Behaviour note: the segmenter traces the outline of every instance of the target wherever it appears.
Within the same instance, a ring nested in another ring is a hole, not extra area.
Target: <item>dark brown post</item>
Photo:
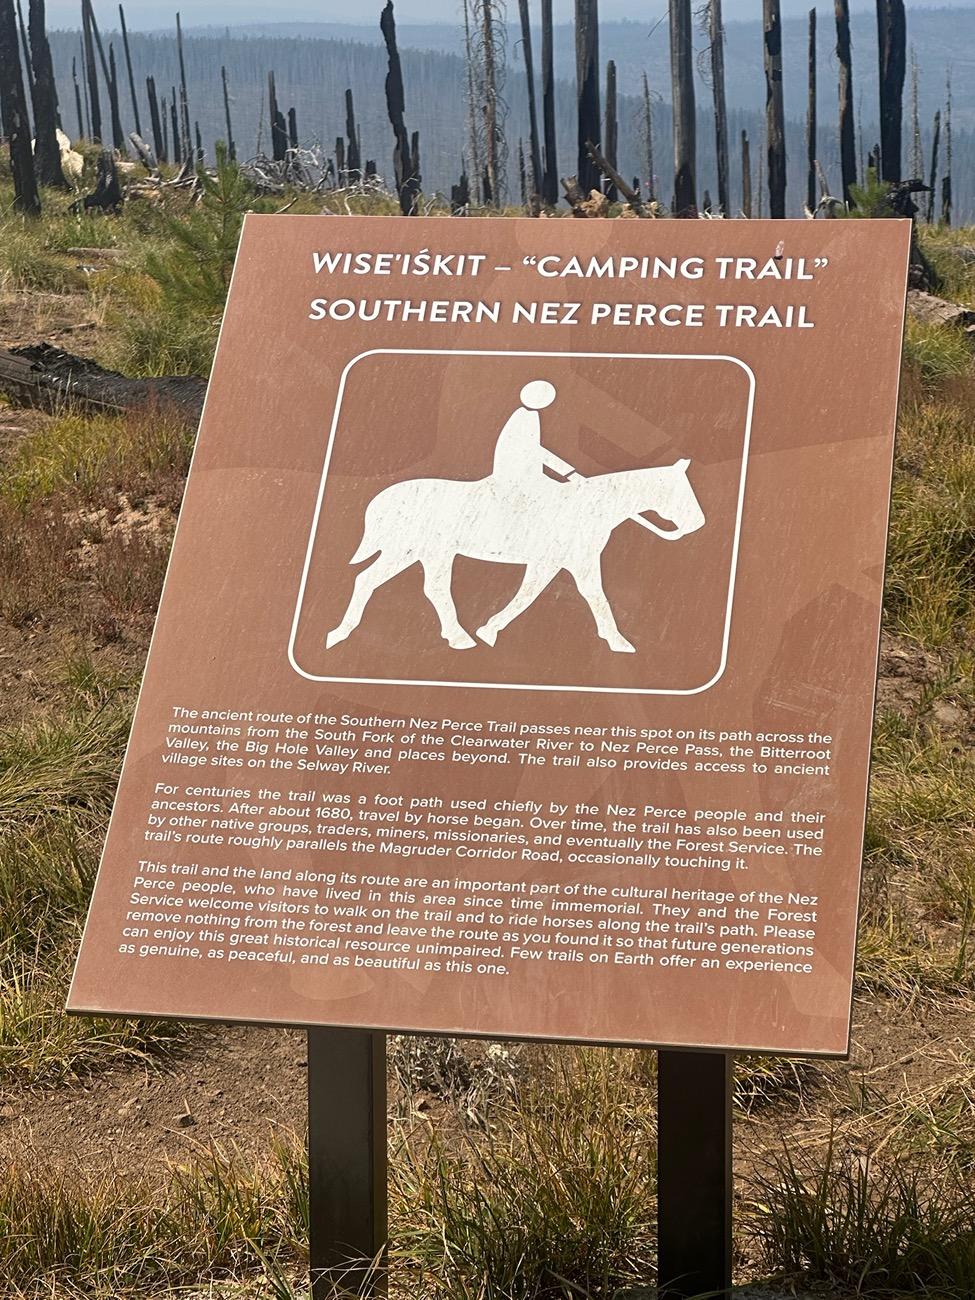
[[[782,42],[780,0],[763,0],[768,166],[769,214],[772,219],[785,218],[786,174],[786,156],[782,72]]]
[[[606,115],[604,149],[604,156],[614,171],[618,164],[618,110],[616,64],[611,60],[607,62],[606,79]],[[618,197],[616,185],[608,178],[606,185],[605,192],[609,200],[614,203]]]
[[[100,143],[102,138],[102,127],[100,103],[92,33],[91,9],[89,0],[82,0],[82,22],[83,44],[88,104],[90,121],[90,139],[94,142]]]
[[[941,113],[939,109],[935,114],[934,122],[929,182],[929,191],[927,206],[926,219],[929,224],[933,223],[934,219],[940,139],[941,123]]]
[[[906,20],[904,0],[877,0],[881,149],[880,179],[897,184],[901,178],[902,129],[902,106],[906,64]]]
[[[529,141],[531,178],[528,193],[532,195],[541,194],[542,178],[541,153],[539,139],[531,33],[528,0],[519,0],[519,12],[521,28],[523,55],[525,64],[529,111]]]
[[[598,20],[598,0],[575,0],[575,43],[576,51],[578,147],[577,178],[580,188],[587,197],[591,190],[599,188],[600,173],[586,149],[587,141],[599,146],[601,139],[601,123],[599,83]]]
[[[66,190],[70,188],[63,174],[57,136],[58,108],[53,62],[46,32],[44,0],[29,0],[29,33],[34,74],[34,129],[35,133],[34,164],[39,184]]]
[[[733,1058],[730,1053],[669,1050],[658,1052],[658,1294],[662,1300],[685,1300],[699,1296],[725,1296],[730,1292],[732,1263],[732,1120]]]
[[[119,7],[120,24],[129,85],[135,125],[136,133],[142,135],[142,130],[136,93],[128,35],[123,6],[120,2]]]
[[[696,190],[696,118],[694,84],[694,63],[691,8],[691,0],[670,0],[669,9],[670,33],[670,54],[672,89],[675,174],[674,183],[674,210],[677,217],[696,215],[697,209]]]
[[[12,0],[0,0],[0,107],[9,145],[11,167],[14,183],[14,207],[16,211],[31,216],[40,215],[41,208],[33,162],[26,96],[21,64],[16,15]]]
[[[542,36],[541,45],[544,151],[545,158],[542,196],[546,205],[555,206],[558,200],[558,180],[555,114],[555,93],[552,12],[552,0],[542,0]]]
[[[225,122],[227,137],[228,160],[232,162],[236,161],[236,146],[233,134],[226,69],[223,65],[221,71],[223,99],[225,115]]]
[[[387,1238],[387,1166],[385,1034],[357,1029],[309,1029],[308,1035],[309,1252],[314,1300],[332,1300],[337,1292],[359,1295],[382,1292],[384,1278],[383,1255]],[[379,1260],[376,1269],[363,1262]]]
[[[809,10],[808,21],[808,91],[806,129],[806,153],[807,167],[806,208],[811,213],[815,212],[818,204],[816,167],[817,153],[817,64],[816,9]]]
[[[716,155],[719,209],[724,217],[730,216],[730,175],[724,61],[724,44],[725,36],[722,19],[721,0],[708,0],[708,30],[715,122]]]
[[[742,192],[742,208],[743,216],[750,219],[752,215],[752,189],[749,140],[747,131],[743,129],[741,133]]]
[[[418,165],[418,139],[411,145],[404,119],[405,109],[405,96],[400,59],[396,38],[394,9],[392,0],[387,0],[381,14],[380,25],[388,54],[388,69],[385,85],[388,116],[394,132],[394,173],[401,211],[405,215],[415,215],[420,191],[420,177]]]
[[[843,200],[848,206],[852,204],[851,187],[856,184],[857,177],[850,23],[848,0],[833,0],[837,34],[837,55],[839,66],[839,112],[840,156]]]

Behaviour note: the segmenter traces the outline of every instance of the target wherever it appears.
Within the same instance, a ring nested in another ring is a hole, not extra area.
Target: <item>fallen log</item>
[[[0,390],[16,405],[59,411],[69,406],[86,410],[117,414],[155,408],[178,412],[191,424],[196,424],[201,414],[207,381],[196,376],[170,376],[146,379],[133,379],[103,368],[93,361],[79,357],[47,343],[0,351]]]
[[[961,330],[970,336],[975,338],[975,311],[918,289],[911,288],[907,294],[907,311],[910,316],[922,323],[942,326]]]

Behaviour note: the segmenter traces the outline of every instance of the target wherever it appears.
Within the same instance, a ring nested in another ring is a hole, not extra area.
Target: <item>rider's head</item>
[[[539,410],[550,406],[556,397],[556,391],[553,385],[547,381],[541,380],[536,380],[530,382],[523,387],[520,394],[520,399],[523,406],[532,410]]]

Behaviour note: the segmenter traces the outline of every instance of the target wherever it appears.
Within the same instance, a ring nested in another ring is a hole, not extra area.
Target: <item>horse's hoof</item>
[[[460,634],[447,638],[450,647],[459,650],[476,647],[476,641],[465,632]]]
[[[609,648],[615,652],[631,653],[635,653],[635,647],[621,636],[617,639],[608,640]]]
[[[479,639],[488,645],[493,647],[496,643],[498,632],[486,624],[477,630],[476,635]]]
[[[347,638],[349,633],[339,626],[328,633],[326,639],[326,648],[329,649]]]

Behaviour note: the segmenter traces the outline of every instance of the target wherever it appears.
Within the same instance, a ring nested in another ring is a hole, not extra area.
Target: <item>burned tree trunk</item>
[[[642,129],[646,175],[645,179],[647,199],[648,203],[654,201],[655,197],[653,128],[652,106],[647,75],[645,70],[642,75],[642,93],[643,115]]]
[[[548,206],[555,206],[558,200],[558,180],[555,114],[555,93],[552,12],[552,0],[542,0],[542,35],[541,50],[544,146],[544,175],[542,185],[542,198]]]
[[[33,162],[26,96],[21,65],[16,17],[12,0],[0,0],[0,107],[9,145],[10,161],[14,184],[14,207],[17,212],[32,216],[40,215],[41,208]]]
[[[937,176],[939,156],[941,124],[941,113],[939,109],[935,114],[934,119],[929,184],[929,190],[926,215],[927,224],[932,224],[934,220],[935,206],[935,196],[937,184]]]
[[[353,93],[351,88],[347,88],[345,92],[347,153],[347,168],[354,182],[360,180],[362,168],[361,153],[358,130],[356,122]]]
[[[228,160],[235,163],[237,157],[231,117],[226,67],[222,65],[221,72],[223,100],[227,138]]]
[[[531,177],[528,191],[530,195],[541,194],[542,176],[541,153],[539,140],[532,44],[528,0],[519,0],[519,11],[521,28],[523,55],[525,64],[529,113],[529,154]]]
[[[719,209],[724,217],[730,216],[730,173],[724,62],[724,33],[720,0],[709,0],[708,11],[708,32],[714,106],[716,155]]]
[[[284,161],[288,148],[288,139],[285,119],[279,108],[277,97],[274,73],[271,70],[268,74],[268,104],[272,151],[272,158],[276,161]]]
[[[287,116],[287,127],[289,146],[291,150],[296,151],[299,146],[298,129],[297,125],[296,108],[293,106],[289,108]]]
[[[618,111],[616,65],[611,59],[607,64],[606,83],[605,157],[611,168],[616,170],[618,161]],[[607,196],[611,202],[616,202],[618,195],[616,184],[609,177],[605,191]]]
[[[750,150],[748,135],[746,130],[742,130],[741,135],[742,199],[742,212],[744,217],[750,219],[752,215],[752,194]]]
[[[117,70],[114,52],[114,47],[110,42],[109,49],[109,92],[113,138],[113,146],[123,157],[126,153],[125,136],[121,122],[118,87]]]
[[[172,86],[171,91],[170,114],[170,123],[171,127],[173,160],[175,164],[181,164],[183,160],[183,151],[177,106],[176,89]]]
[[[808,17],[808,91],[806,129],[806,155],[807,167],[806,207],[809,213],[815,213],[818,204],[816,167],[817,153],[817,64],[816,9],[810,9]]]
[[[947,74],[946,89],[945,134],[945,168],[941,190],[942,202],[941,221],[947,227],[951,227],[952,215],[952,99],[951,74],[949,69]]]
[[[35,131],[34,164],[39,184],[65,190],[70,188],[62,171],[59,142],[57,138],[58,108],[53,63],[45,25],[45,11],[44,0],[29,0],[29,33],[34,71],[34,127]]]
[[[785,215],[786,177],[786,156],[782,72],[782,39],[780,5],[779,0],[763,0],[764,38],[766,93],[767,154],[769,197],[769,216],[774,219],[783,219]]]
[[[75,56],[72,59],[72,81],[75,100],[76,114],[78,122],[78,139],[83,139],[85,136],[85,122],[80,88],[77,73],[77,62]]]
[[[142,131],[134,78],[128,34],[123,6],[119,3],[119,11],[121,31],[131,99],[136,132],[141,136]]]
[[[177,50],[180,75],[180,119],[181,151],[185,160],[189,160],[192,150],[189,105],[180,13],[176,13]]]
[[[419,155],[418,138],[415,134],[411,145],[404,119],[405,109],[405,96],[399,52],[397,48],[393,0],[387,0],[381,14],[380,25],[388,54],[388,69],[385,85],[388,116],[394,132],[394,171],[401,212],[405,215],[415,215],[420,192]]]
[[[852,65],[849,5],[848,0],[834,0],[834,7],[837,35],[837,56],[839,64],[839,115],[840,157],[843,201],[849,207],[852,203],[851,188],[856,184],[857,176]]]
[[[675,178],[674,176],[674,212],[677,217],[695,216],[697,211],[696,188],[696,121],[694,83],[694,64],[691,10],[690,0],[670,0],[669,10]]]
[[[580,187],[585,194],[599,187],[599,173],[586,148],[588,142],[598,145],[601,141],[601,123],[599,83],[598,24],[598,0],[575,0],[575,35],[576,57],[578,146],[577,179]]]
[[[26,93],[29,111],[32,106],[35,90],[35,77],[27,31],[23,16],[21,0],[16,0],[16,11],[19,34],[23,57],[23,70],[26,77]]]
[[[481,157],[478,119],[477,88],[477,78],[475,70],[475,56],[471,20],[471,7],[475,0],[462,0],[464,25],[466,71],[467,75],[467,126],[470,170],[473,175],[475,184],[475,192],[480,185],[481,171]]]
[[[90,125],[90,139],[94,142],[100,143],[102,138],[102,121],[92,32],[91,9],[89,0],[82,0],[82,17],[83,45]]]
[[[902,130],[902,106],[906,64],[906,21],[904,0],[877,0],[881,149],[880,178],[894,184],[901,180]]]
[[[487,181],[485,192],[485,202],[497,204],[500,200],[502,185],[500,154],[499,106],[498,95],[498,60],[496,42],[495,23],[491,0],[479,0],[481,10],[483,63],[483,99],[485,150],[485,170]]]

